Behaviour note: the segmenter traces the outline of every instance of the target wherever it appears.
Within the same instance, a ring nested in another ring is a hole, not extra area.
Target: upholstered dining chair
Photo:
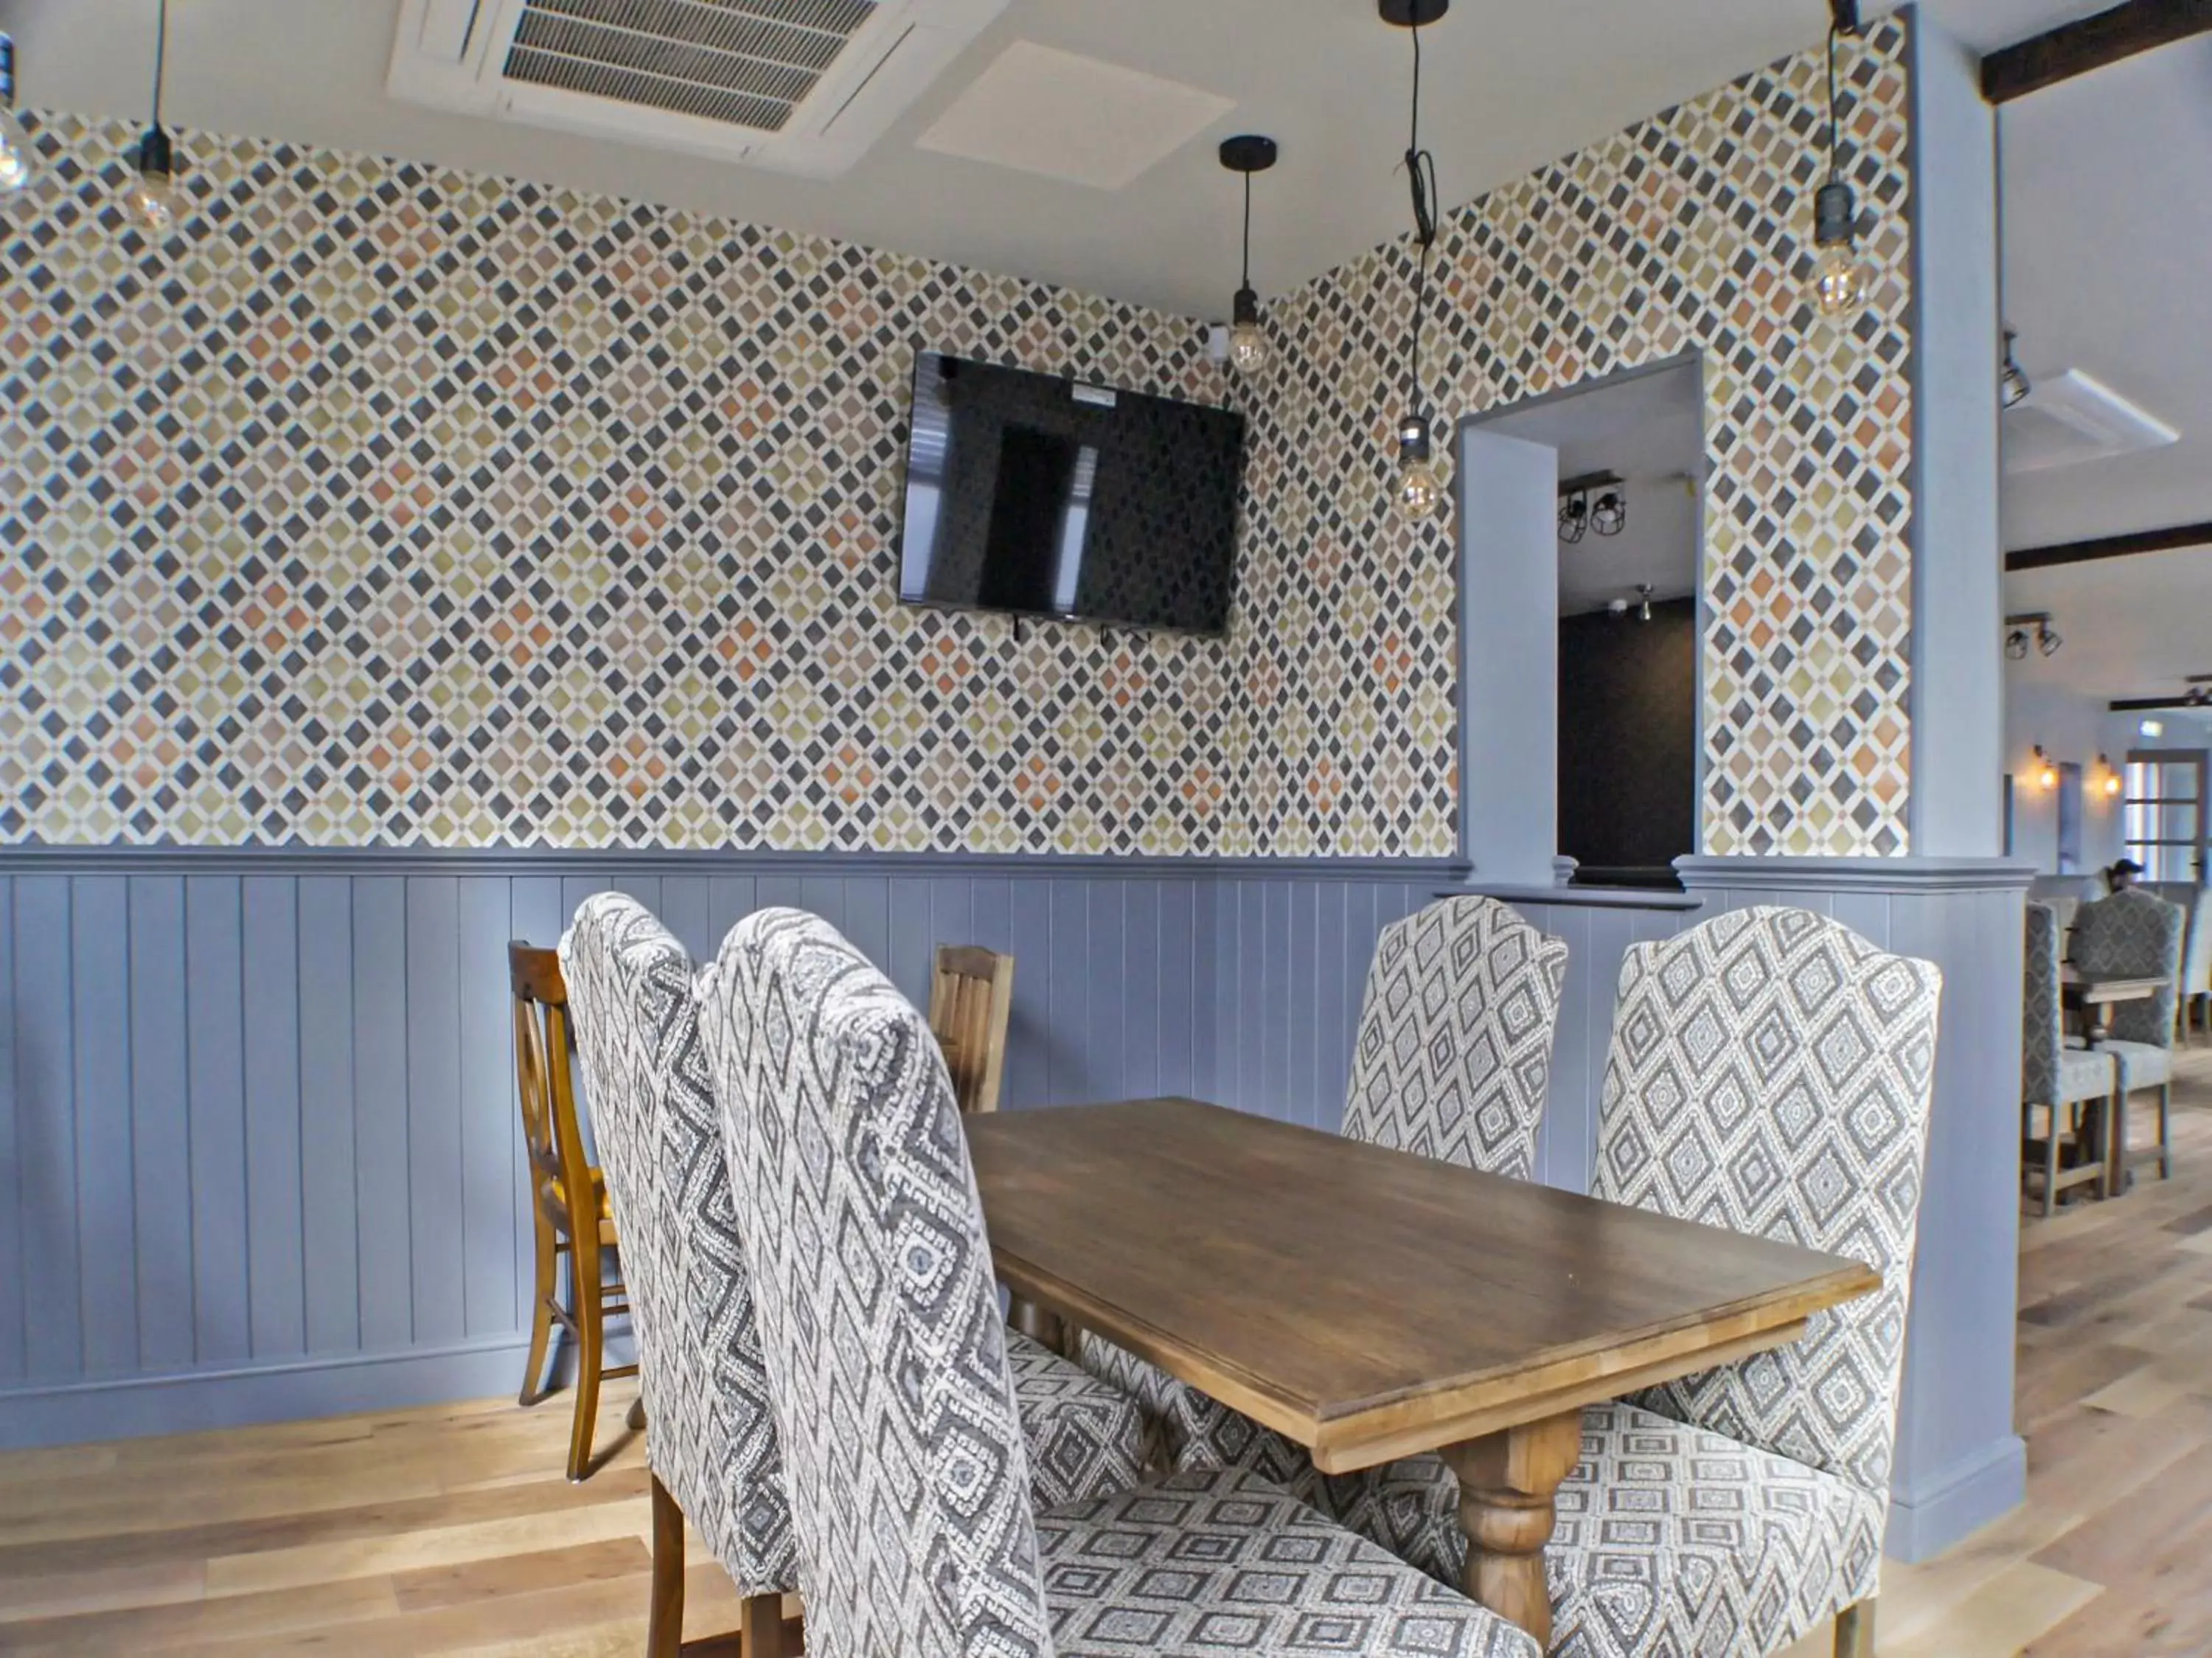
[[[2133,1162],[2155,1160],[2162,1179],[2170,1178],[2172,1167],[2171,1114],[2172,1064],[2185,918],[2183,909],[2139,889],[2128,889],[2081,907],[2076,915],[2072,946],[2072,961],[2086,974],[2164,978],[2165,984],[2157,996],[2111,1005],[2107,1034],[2097,1046],[2114,1057],[2118,1069],[2118,1092],[2109,1133],[2114,1193],[2124,1192]],[[2155,1153],[2137,1153],[2130,1147],[2129,1117],[2132,1095],[2149,1089],[2157,1093],[2157,1138]]]
[[[2184,944],[2176,1005],[2177,1045],[2189,1046],[2192,1019],[2212,995],[2212,905],[2208,905],[2205,887],[2194,881],[2165,881],[2139,884],[2139,889],[2182,908],[2185,914]],[[2208,1009],[2204,1022],[2212,1027],[2212,1009]]]
[[[1638,1658],[1653,1653],[1770,1655],[1788,1648],[1834,1615],[1838,1658],[1869,1658],[1924,1164],[1942,976],[1932,964],[1883,952],[1839,923],[1802,910],[1759,907],[1721,916],[1668,941],[1633,946],[1625,957],[1601,1107],[1593,1193],[1597,1197],[1867,1261],[1884,1279],[1876,1294],[1815,1316],[1798,1343],[1583,1411],[1582,1462],[1558,1493],[1559,1527],[1546,1554],[1557,1653],[1571,1658]]]
[[[557,1323],[575,1342],[578,1360],[567,1476],[575,1482],[590,1477],[600,1382],[636,1374],[636,1366],[605,1363],[605,1320],[629,1313],[625,1283],[605,1275],[605,1254],[617,1248],[617,1233],[600,1170],[591,1165],[584,1149],[570,1062],[572,1037],[567,988],[556,952],[514,941],[508,948],[518,1087],[531,1191],[535,1261],[532,1330],[519,1403],[531,1407],[544,1398],[544,1374],[552,1327]],[[567,1260],[567,1300],[559,1295],[559,1263]]]
[[[743,1214],[742,1241],[757,1291],[770,1403],[784,1447],[811,1658],[1023,1658],[1204,1650],[1304,1658],[1324,1652],[1539,1658],[1535,1641],[1243,1471],[1200,1470],[1072,1505],[1035,1510],[982,1215],[950,1077],[921,1016],[825,922],[794,911],[764,911],[739,922],[701,981],[707,1049]]]
[[[1457,895],[1435,903],[1383,930],[1370,962],[1342,1131],[1347,1137],[1521,1179],[1534,1173],[1569,950],[1497,899]],[[1242,1466],[1284,1485],[1327,1514],[1449,1584],[1457,1584],[1465,1544],[1458,1514],[1460,1483],[1439,1457],[1427,1454],[1349,1476],[1321,1476],[1304,1448],[1103,1338],[1085,1332],[1078,1347],[1086,1368],[1134,1393],[1156,1421],[1175,1465]]]
[[[2025,905],[2022,1076],[2023,1149],[2039,1155],[2039,1163],[2023,1173],[2040,1174],[2043,1214],[2052,1214],[2059,1192],[2083,1183],[2106,1186],[2112,1104],[2118,1079],[2113,1055],[2069,1048],[2063,1043],[2057,917],[2051,906],[2032,901]],[[2033,1133],[2039,1109],[2048,1118],[2047,1132],[2039,1139]],[[2070,1145],[2077,1155],[2071,1167],[2062,1166],[2062,1156]]]
[[[606,1157],[606,1181],[629,1247],[655,1498],[652,1658],[675,1652],[681,1624],[686,1516],[738,1588],[750,1658],[774,1658],[781,1637],[780,1599],[799,1587],[778,1436],[768,1406],[754,1293],[737,1238],[747,1218],[736,1206],[700,1042],[690,956],[649,911],[623,893],[599,893],[584,902],[562,947],[575,1000],[579,1039]],[[1033,1341],[1009,1337],[1018,1416],[1028,1442],[1032,1501],[1048,1505],[1125,1488],[1139,1478],[1149,1455],[1148,1429],[1132,1399]]]

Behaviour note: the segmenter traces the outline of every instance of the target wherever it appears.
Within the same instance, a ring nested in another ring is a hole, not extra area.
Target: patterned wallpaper
[[[1449,525],[1406,527],[1383,505],[1411,303],[1409,247],[1389,246],[1270,306],[1279,350],[1265,380],[1235,393],[1253,424],[1238,621],[1223,643],[963,618],[897,607],[894,569],[911,355],[922,345],[1215,402],[1232,394],[1190,320],[789,234],[437,169],[186,134],[195,211],[161,247],[122,229],[117,199],[128,130],[58,117],[39,129],[53,176],[0,222],[0,842],[827,848],[927,850],[1442,856],[1455,850],[1454,597]],[[1890,21],[1852,62],[1850,124],[1880,277],[1874,307],[1849,335],[1814,325],[1804,301],[1820,69],[1811,53],[1661,116],[1451,215],[1439,247],[1431,395],[1445,419],[1701,347],[1709,405],[1706,850],[1881,854],[1905,850],[1910,417],[1904,36]]]
[[[1448,218],[1437,247],[1429,351],[1431,407],[1446,421],[1698,348],[1705,360],[1708,436],[1704,847],[1711,854],[1881,855],[1905,851],[1911,417],[1906,63],[1903,25],[1891,21],[1850,53],[1845,116],[1876,283],[1872,307],[1848,332],[1821,321],[1804,297],[1826,70],[1810,52],[1674,110],[1479,200]],[[1231,844],[1276,854],[1449,854],[1454,850],[1455,598],[1450,523],[1407,528],[1384,506],[1413,309],[1411,241],[1388,247],[1268,308],[1274,364],[1252,399],[1255,500],[1240,604],[1248,628],[1231,677],[1229,778],[1239,819]]]
[[[184,134],[195,210],[161,247],[122,228],[117,204],[127,130],[55,117],[39,133],[56,177],[0,215],[0,840],[126,843],[740,847],[1173,853],[1213,847],[1220,832],[1221,642],[1009,624],[897,607],[895,564],[912,360],[920,345],[1217,402],[1224,386],[1193,321],[777,231],[418,167]]]

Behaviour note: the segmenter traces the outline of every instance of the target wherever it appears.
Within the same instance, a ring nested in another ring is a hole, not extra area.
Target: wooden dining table
[[[972,1117],[966,1126],[998,1273],[1036,1332],[1053,1323],[1095,1332],[1309,1448],[1321,1472],[1344,1473],[1437,1451],[1460,1480],[1468,1594],[1548,1643],[1551,1616],[1542,1555],[1556,1526],[1555,1494],[1580,1459],[1580,1407],[1796,1341],[1810,1315],[1878,1289],[1880,1275],[1864,1264],[1393,1150],[1186,1099],[1161,1099]]]
[[[2062,1005],[2082,1015],[2084,1039],[2088,1048],[2095,1049],[2109,1033],[2110,1009],[2118,1004],[2155,997],[2170,982],[2162,976],[2098,974],[2086,972],[2069,963],[2061,967],[2060,985]]]

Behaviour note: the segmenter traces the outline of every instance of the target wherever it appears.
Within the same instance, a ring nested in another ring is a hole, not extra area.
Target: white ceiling
[[[1400,163],[1411,53],[1406,34],[1381,23],[1370,0],[1016,0],[848,177],[828,184],[398,104],[383,92],[399,0],[173,0],[169,111],[185,126],[400,156],[662,202],[1054,282],[1202,317],[1224,314],[1237,277],[1237,186],[1213,155],[1220,137],[1256,130],[1282,141],[1283,164],[1258,182],[1253,274],[1264,296],[1308,279],[1403,230],[1407,215]],[[1460,202],[1819,39],[1826,19],[1820,0],[1462,0],[1449,17],[1425,33],[1431,90],[1427,134],[1447,200]],[[1200,88],[1233,101],[1231,112],[1121,190],[1101,191],[920,149],[915,140],[1016,40],[1085,55]],[[0,25],[17,36],[25,104],[136,119],[146,110],[155,0],[0,0]],[[2097,3],[2094,0],[1934,0],[1933,11],[1978,47],[2008,41]]]
[[[2005,546],[2015,549],[2212,520],[2212,36],[2163,48],[2006,105],[1999,116],[2004,192],[2006,311],[2021,334],[2018,353],[2031,378],[2079,368],[2183,432],[2179,443],[2141,454],[2008,478],[2003,491]]]
[[[1696,479],[1704,474],[1703,381],[1698,363],[1687,363],[1665,371],[1620,379],[1589,391],[1544,400],[1481,422],[1484,430],[1554,448],[1562,479],[1611,471],[1625,480],[1629,517],[1620,535],[1605,538],[1589,529],[1579,543],[1559,545],[1560,612],[1570,616],[1602,608],[1613,599],[1635,600],[1638,585],[1648,582],[1656,600],[1681,597],[1695,591],[1700,538]]]
[[[2049,686],[2098,699],[2181,692],[2185,675],[2212,673],[2212,551],[2185,550],[2062,566],[2010,575],[2004,582],[2008,613],[2050,611],[2064,645],[2056,655],[2006,663],[2007,675],[2033,686]]]

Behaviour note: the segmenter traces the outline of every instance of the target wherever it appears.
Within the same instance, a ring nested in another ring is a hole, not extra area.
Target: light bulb
[[[1401,423],[1399,431],[1399,467],[1393,496],[1401,511],[1411,518],[1435,515],[1444,497],[1443,485],[1432,462],[1431,440],[1426,418],[1416,415]]]
[[[10,111],[0,106],[0,196],[21,191],[31,182],[35,172],[35,155],[27,134]]]
[[[1260,322],[1256,292],[1248,285],[1239,290],[1234,299],[1233,320],[1230,339],[1230,359],[1233,367],[1240,373],[1253,373],[1265,365],[1269,357],[1269,346]]]
[[[1817,253],[1812,291],[1820,310],[1827,316],[1838,316],[1860,308],[1871,288],[1871,276],[1861,257],[1856,240],[1856,203],[1850,185],[1833,178],[1817,192],[1815,238]]]
[[[165,233],[175,224],[182,197],[177,184],[173,146],[167,131],[157,124],[143,133],[134,158],[137,171],[128,188],[126,200],[144,229],[155,235]]]

